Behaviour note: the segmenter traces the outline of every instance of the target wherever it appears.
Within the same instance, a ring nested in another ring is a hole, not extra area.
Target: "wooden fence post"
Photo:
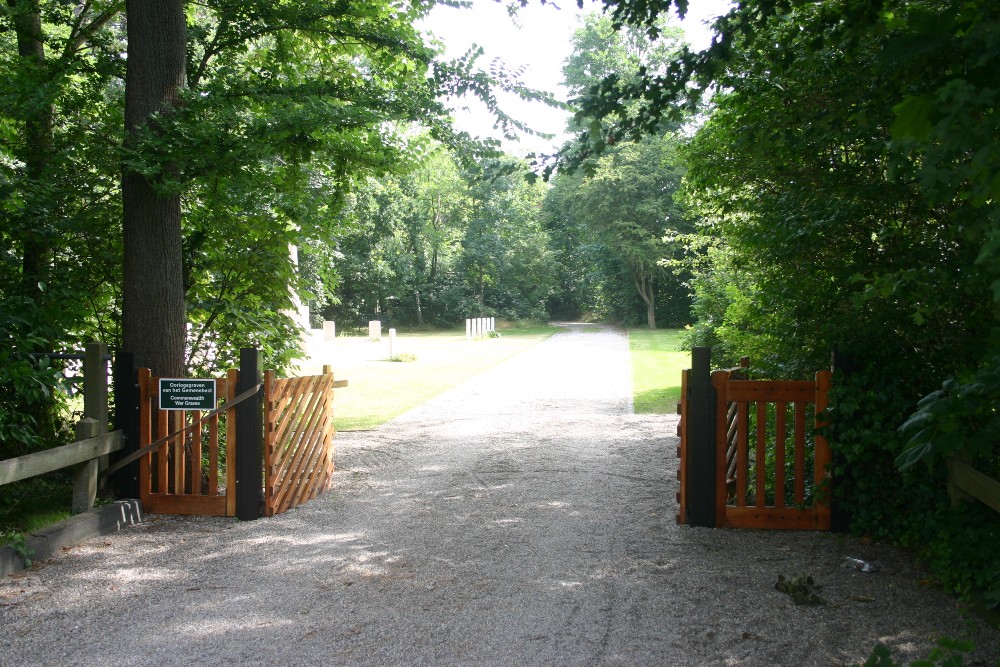
[[[236,423],[235,428],[237,437],[236,466],[236,516],[242,520],[254,520],[262,517],[261,506],[262,502],[263,478],[262,471],[263,439],[262,399],[259,391],[256,396],[243,402],[236,406]],[[253,388],[263,382],[262,357],[261,352],[254,348],[240,348],[240,370],[237,394]]]
[[[92,342],[85,345],[85,358],[83,364],[84,386],[84,418],[96,420],[97,430],[94,435],[101,435],[108,432],[108,417],[109,413],[108,398],[108,369],[105,357],[107,353],[107,346],[99,342]],[[109,455],[101,456],[97,464],[100,471],[108,467]],[[106,480],[101,486],[108,485]]]
[[[690,423],[687,427],[688,440],[686,450],[686,490],[688,495],[686,502],[688,526],[715,527],[716,476],[715,409],[715,394],[711,382],[711,349],[707,347],[695,347],[692,351],[692,366],[690,374],[688,413]]]
[[[122,431],[123,449],[114,457],[115,460],[126,457],[139,449],[140,410],[140,393],[138,383],[138,371],[146,365],[143,358],[130,352],[119,352],[116,356],[114,364],[115,411],[115,428]],[[140,464],[138,460],[127,465],[112,475],[111,486],[116,496],[120,498],[140,499],[139,472]]]
[[[99,459],[95,458],[73,465],[73,473],[72,512],[76,514],[84,512],[92,508],[96,499]],[[77,441],[95,437],[107,431],[106,424],[103,425],[93,418],[84,417],[75,425],[75,436]]]

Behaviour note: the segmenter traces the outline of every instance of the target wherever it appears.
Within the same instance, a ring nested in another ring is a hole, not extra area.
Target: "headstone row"
[[[497,330],[494,316],[486,318],[471,318],[466,320],[466,336],[467,340],[472,340],[482,338],[488,336],[489,332]]]

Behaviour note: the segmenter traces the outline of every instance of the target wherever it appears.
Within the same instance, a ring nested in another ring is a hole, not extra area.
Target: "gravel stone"
[[[622,331],[574,324],[565,331],[374,431],[338,433],[336,482],[330,494],[282,515],[250,522],[204,517],[155,516],[120,533],[91,540],[0,582],[0,665],[698,665],[836,665],[864,660],[877,642],[888,644],[899,661],[924,657],[939,636],[973,636],[978,652],[965,664],[984,664],[1000,656],[1000,636],[931,584],[909,556],[886,546],[825,533],[699,529],[676,525],[676,416],[632,415],[627,341]],[[779,577],[811,577],[825,604],[800,606],[774,587]],[[882,569],[870,574],[841,567],[846,556],[878,561]]]

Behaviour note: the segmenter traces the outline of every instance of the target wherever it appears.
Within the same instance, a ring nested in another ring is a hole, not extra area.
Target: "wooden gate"
[[[213,410],[160,409],[159,378],[151,376],[148,368],[138,369],[140,411],[138,444],[140,501],[147,513],[193,514],[250,518],[275,515],[314,498],[330,488],[334,467],[333,388],[347,386],[347,381],[336,381],[328,366],[320,376],[278,379],[272,370],[264,374],[263,413],[252,409],[250,413],[250,436],[241,439],[243,449],[237,450],[237,402],[254,397],[252,385],[248,392],[236,397],[240,371],[229,370],[226,378],[214,379],[217,401],[233,408]],[[252,456],[264,469],[251,465],[244,479],[252,479],[249,511],[238,510],[237,485],[237,451],[240,457]],[[265,435],[261,452],[259,434]],[[251,442],[256,429],[256,443]]]
[[[159,377],[151,377],[149,369],[141,368],[138,373],[140,406],[139,413],[139,449],[145,448],[160,438],[173,434],[162,444],[139,459],[140,500],[144,511],[148,513],[225,516],[235,516],[235,408],[209,417],[200,424],[195,425],[209,410],[161,410],[159,403]],[[215,379],[217,400],[228,402],[233,399],[240,371],[230,370],[225,378]]]
[[[700,405],[691,402],[692,370],[683,371],[682,378],[681,422],[677,430],[682,442],[677,452],[681,459],[678,475],[680,481],[678,523],[687,523],[693,503],[714,503],[707,515],[710,522],[694,525],[713,525],[717,527],[828,530],[830,526],[829,499],[830,489],[828,468],[831,458],[827,440],[815,430],[821,425],[820,416],[826,407],[831,375],[829,371],[818,371],[814,381],[761,381],[744,379],[745,367],[711,372],[710,381],[714,396]],[[698,447],[709,450],[707,477],[695,479],[687,460]],[[704,416],[711,426],[702,442],[692,436],[692,422]]]
[[[347,385],[347,381],[335,381],[329,367],[324,367],[323,375],[283,379],[275,378],[273,370],[265,372],[265,441],[264,510],[267,517],[277,514],[316,497],[330,488],[334,469],[333,389]]]

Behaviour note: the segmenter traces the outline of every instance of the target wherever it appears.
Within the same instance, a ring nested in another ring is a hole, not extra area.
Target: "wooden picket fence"
[[[224,516],[237,516],[237,446],[236,408],[224,409],[235,397],[241,371],[229,370],[225,378],[215,378],[217,398],[222,407],[217,415],[201,410],[162,410],[159,405],[159,378],[151,376],[149,369],[141,368],[138,373],[139,397],[139,448],[154,447],[139,459],[140,499],[145,512],[154,513]],[[328,366],[322,375],[296,378],[276,378],[273,370],[264,373],[263,430],[264,434],[262,508],[263,515],[272,516],[316,497],[330,488],[334,467],[333,389],[347,385],[347,381],[336,381]],[[159,447],[154,442],[160,438],[167,438]]]
[[[712,372],[710,378],[715,400],[699,409],[711,411],[707,418],[715,435],[696,446],[691,441],[691,421],[698,418],[689,399],[692,370],[682,372],[681,422],[677,430],[682,442],[677,452],[681,459],[678,475],[680,481],[678,523],[687,523],[692,503],[713,503],[707,515],[700,511],[697,516],[709,516],[716,527],[830,530],[828,470],[831,458],[828,442],[816,429],[822,426],[821,415],[826,408],[831,376],[829,371],[818,371],[814,381],[758,381],[745,379],[746,366]],[[708,480],[694,480],[687,462],[693,446],[712,447]],[[701,493],[691,493],[696,485]]]
[[[273,370],[265,372],[265,445],[264,510],[267,516],[278,514],[316,497],[330,488],[334,471],[334,441],[333,406],[334,388],[346,386],[346,381],[336,381],[329,367],[324,367],[323,375],[281,379],[275,378]]]

